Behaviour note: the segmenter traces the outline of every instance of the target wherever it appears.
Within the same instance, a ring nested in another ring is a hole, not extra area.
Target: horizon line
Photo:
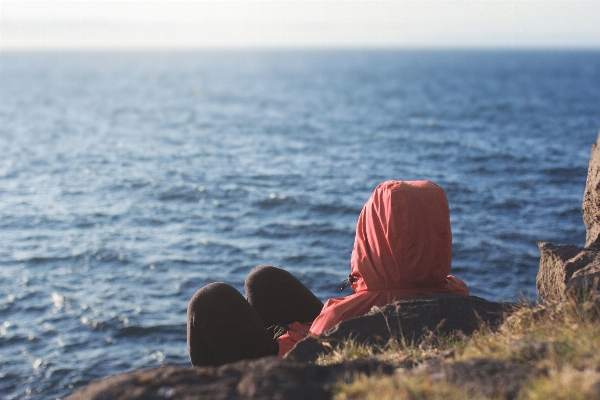
[[[137,52],[141,53],[154,52],[174,53],[201,52],[297,52],[308,51],[312,52],[325,51],[457,51],[523,52],[535,51],[558,52],[600,52],[600,44],[596,45],[530,45],[526,46],[494,45],[490,46],[480,45],[370,45],[300,45],[266,46],[262,45],[250,46],[173,46],[169,47],[141,46],[72,47],[12,47],[6,48],[0,45],[0,54],[13,53],[70,53]]]

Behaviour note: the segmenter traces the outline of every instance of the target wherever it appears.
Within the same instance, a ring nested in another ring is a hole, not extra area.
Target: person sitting
[[[346,281],[356,293],[345,297],[329,299],[324,305],[312,292],[290,273],[274,266],[262,265],[254,269],[245,280],[246,299],[233,286],[220,282],[212,283],[198,290],[189,303],[187,315],[187,344],[192,365],[220,365],[235,361],[274,355],[283,356],[300,340],[310,334],[321,334],[344,320],[364,315],[374,306],[381,306],[411,297],[442,293],[469,294],[466,284],[458,278],[451,275],[452,241],[448,202],[443,189],[430,181],[386,181],[377,186],[360,213],[350,265],[351,270]]]

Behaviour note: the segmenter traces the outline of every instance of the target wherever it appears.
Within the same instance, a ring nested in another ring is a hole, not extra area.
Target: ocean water
[[[295,274],[322,299],[350,293],[339,291],[339,282],[347,275],[356,221],[362,206],[376,185],[388,179],[429,179],[446,189],[450,204],[453,234],[453,273],[468,283],[472,294],[492,300],[536,299],[535,278],[540,263],[536,240],[583,245],[586,237],[580,210],[590,151],[600,128],[600,52],[371,51],[250,51],[246,52],[64,53],[1,53],[0,66],[0,398],[54,399],[110,374],[169,363],[188,365],[185,324],[187,302],[198,288],[213,281],[226,281],[243,291],[244,276],[255,266],[265,263],[281,266]]]

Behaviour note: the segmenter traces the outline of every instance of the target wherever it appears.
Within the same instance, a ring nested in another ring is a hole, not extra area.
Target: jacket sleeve
[[[446,279],[447,279],[449,289],[451,293],[454,293],[466,296],[469,296],[469,291],[467,285],[460,279],[454,276],[450,275],[448,275]]]
[[[288,326],[289,330],[284,334],[277,338],[277,341],[279,346],[278,357],[282,357],[294,347],[297,342],[303,339],[309,335],[309,331],[311,324],[303,324],[298,322],[294,322]]]

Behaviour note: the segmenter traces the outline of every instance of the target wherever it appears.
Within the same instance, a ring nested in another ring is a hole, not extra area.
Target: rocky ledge
[[[584,248],[569,244],[551,244],[547,242],[537,242],[541,252],[540,267],[536,281],[537,290],[541,298],[546,301],[557,301],[573,296],[581,300],[592,292],[597,292],[599,287],[600,272],[600,137],[592,146],[585,191],[582,206],[582,215],[586,230],[586,240]]]
[[[555,343],[521,340],[511,342],[509,361],[491,358],[474,358],[459,361],[445,360],[443,356],[434,357],[419,366],[412,363],[383,361],[373,358],[364,358],[327,365],[318,365],[313,362],[320,356],[331,352],[351,339],[354,344],[383,345],[391,339],[418,343],[424,338],[456,332],[466,337],[483,325],[493,331],[501,327],[506,319],[517,307],[513,305],[490,302],[474,296],[434,295],[400,301],[381,308],[375,308],[367,315],[342,322],[322,335],[311,336],[301,341],[282,359],[271,357],[254,360],[246,360],[218,367],[189,368],[177,366],[167,366],[117,375],[95,382],[74,392],[68,399],[293,399],[331,399],[337,383],[350,381],[359,375],[395,375],[419,369],[426,371],[429,382],[446,382],[467,393],[476,393],[488,397],[513,399],[527,380],[542,372],[523,363],[549,353],[557,352]],[[583,218],[586,228],[586,243],[584,247],[565,244],[537,243],[541,251],[540,268],[536,282],[539,295],[544,301],[553,302],[569,299],[579,301],[597,297],[600,277],[600,147],[598,141],[592,147],[585,193],[583,201]],[[595,390],[600,394],[600,380]]]
[[[381,308],[374,308],[368,315],[344,321],[322,335],[311,336],[301,341],[282,359],[271,357],[255,360],[246,360],[218,367],[187,368],[176,366],[168,366],[116,375],[93,383],[69,396],[69,400],[90,399],[256,399],[331,399],[333,385],[340,380],[360,374],[392,374],[401,369],[412,369],[416,365],[405,365],[368,359],[360,359],[327,366],[319,366],[314,363],[320,354],[327,354],[351,337],[355,344],[386,344],[390,339],[416,341],[426,332],[440,334],[460,331],[467,336],[484,323],[497,327],[511,309],[511,305],[492,302],[473,296],[449,295],[427,296],[399,301]],[[497,376],[499,371],[518,371],[519,378],[510,382],[521,382],[520,378],[528,375],[511,365],[489,365],[497,361],[482,360],[477,364],[456,364],[458,373],[448,366],[443,367],[446,374],[453,381],[462,382],[467,369],[475,378],[485,363]],[[505,386],[502,380],[490,385]],[[467,384],[473,384],[473,377]]]

